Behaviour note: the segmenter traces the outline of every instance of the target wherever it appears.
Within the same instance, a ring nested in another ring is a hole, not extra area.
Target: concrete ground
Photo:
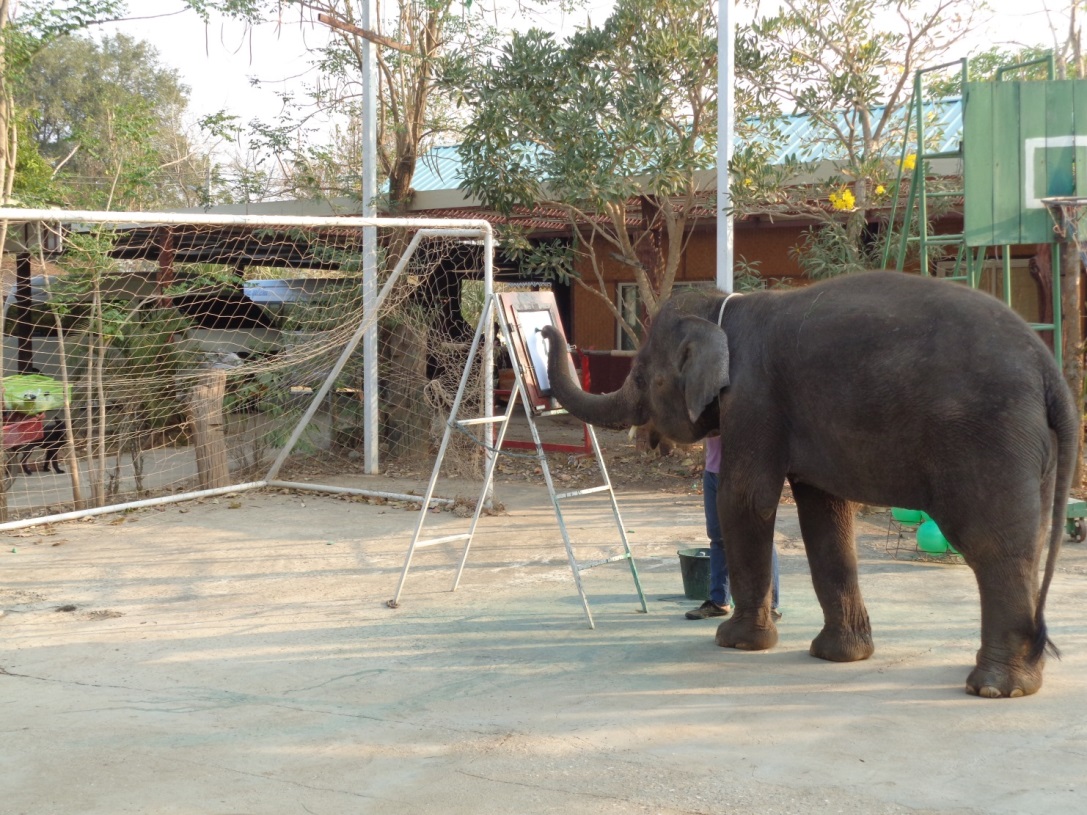
[[[596,568],[583,575],[597,629],[586,624],[545,489],[526,485],[498,487],[508,514],[483,518],[459,590],[449,592],[460,548],[453,543],[418,551],[397,610],[390,609],[417,513],[407,507],[301,494],[254,493],[4,535],[0,566],[0,812],[7,814],[240,813],[736,813],[1065,813],[1081,811],[1087,798],[1087,562],[1084,544],[1066,543],[1047,616],[1064,660],[1050,660],[1040,694],[1020,700],[979,700],[962,692],[979,638],[978,596],[972,575],[965,566],[907,562],[885,556],[886,515],[861,520],[862,582],[878,649],[865,663],[827,664],[806,654],[822,620],[810,583],[793,507],[783,505],[778,522],[784,613],[776,650],[745,654],[713,645],[714,621],[687,622],[676,550],[703,544],[700,498],[659,492],[621,491],[620,504],[648,598],[649,614],[640,614],[629,569],[621,563]],[[616,549],[615,527],[603,501],[587,498],[564,505],[581,559],[591,560]],[[465,531],[468,521],[446,512],[427,515],[433,533]]]

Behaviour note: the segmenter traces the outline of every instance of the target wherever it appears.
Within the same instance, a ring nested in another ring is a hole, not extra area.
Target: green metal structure
[[[1075,166],[1087,167],[1087,81],[1042,81],[1020,82],[967,82],[963,132],[970,138],[964,166],[966,193],[965,234],[968,247],[1042,243],[1052,242],[1054,222],[1042,199],[1057,196],[1087,196],[1087,176],[1076,177]]]
[[[1012,306],[1011,245],[1055,243],[1054,220],[1044,198],[1074,196],[1087,198],[1087,172],[1076,175],[1076,167],[1087,167],[1087,80],[1053,80],[1053,56],[1000,69],[992,82],[969,82],[966,59],[916,72],[902,152],[903,160],[912,153],[916,161],[908,177],[909,187],[897,249],[897,269],[902,270],[912,245],[917,247],[923,274],[931,274],[934,255],[953,261],[953,270],[943,277],[979,287],[986,257],[991,249],[1002,261],[1002,293],[1007,305]],[[924,86],[927,75],[956,69],[962,89],[963,125],[959,150],[930,151],[926,132]],[[964,210],[964,230],[956,234],[932,234],[929,211],[938,199],[962,198]],[[1031,324],[1039,332],[1052,332],[1054,351],[1060,364],[1060,250],[1051,251],[1053,275],[1053,322]],[[940,159],[960,160],[962,167],[962,188],[935,184],[930,163]],[[1037,64],[1047,65],[1049,80],[1011,81],[1005,77]],[[889,239],[884,252],[884,267],[888,266],[892,243]]]

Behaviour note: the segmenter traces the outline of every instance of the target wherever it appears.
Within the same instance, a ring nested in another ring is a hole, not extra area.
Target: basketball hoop
[[[1079,246],[1081,234],[1087,234],[1087,197],[1073,196],[1055,196],[1042,198],[1041,202],[1045,205],[1054,222],[1054,232],[1062,242],[1073,241]]]

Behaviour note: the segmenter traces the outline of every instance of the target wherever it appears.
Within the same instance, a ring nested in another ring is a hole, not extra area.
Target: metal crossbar
[[[525,383],[525,376],[515,354],[511,353],[515,382],[503,415],[460,419],[459,414],[476,354],[497,317],[501,341],[508,350],[513,348],[510,326],[496,294],[491,294],[486,301],[452,408],[405,560],[395,595],[387,604],[393,608],[398,607],[416,548],[464,539],[465,545],[456,572],[451,591],[458,588],[482,511],[490,502],[494,471],[510,421],[520,400],[526,407],[525,412],[540,468],[546,483],[575,583],[590,628],[596,629],[580,574],[596,566],[623,561],[628,561],[642,613],[648,613],[648,607],[613,489],[596,435],[591,425],[587,426],[587,433],[604,483],[598,486],[560,493],[556,491]],[[488,438],[497,428],[497,437],[486,448],[486,465],[483,483],[467,533],[426,539],[422,536],[446,451],[453,433],[477,425],[494,425],[487,432]],[[565,500],[607,492],[623,551],[613,556],[593,561],[578,562],[560,504]],[[539,416],[566,415],[566,410],[541,410]]]

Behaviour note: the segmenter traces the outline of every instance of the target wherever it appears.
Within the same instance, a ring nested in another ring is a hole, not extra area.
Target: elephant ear
[[[682,340],[678,347],[679,355],[678,370],[691,423],[695,423],[708,406],[719,397],[720,391],[729,385],[729,353],[727,337],[724,331],[709,321],[688,316],[684,321]]]

